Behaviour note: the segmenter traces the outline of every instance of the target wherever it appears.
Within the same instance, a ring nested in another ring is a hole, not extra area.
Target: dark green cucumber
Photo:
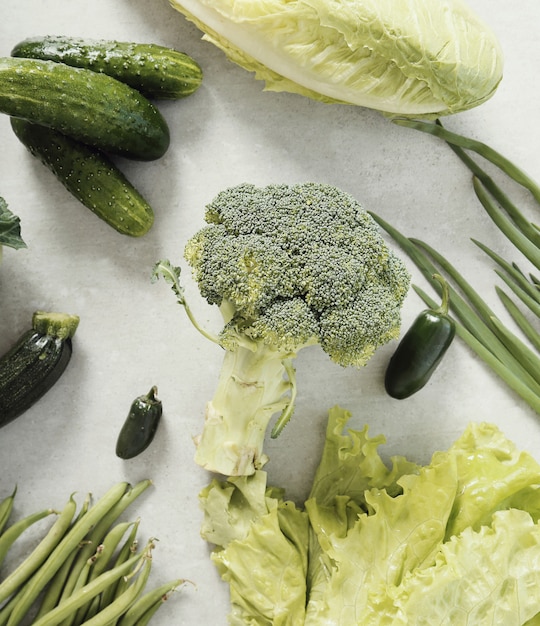
[[[53,172],[71,194],[100,218],[120,233],[136,237],[144,235],[152,226],[154,219],[153,209],[118,168],[104,153],[49,128],[11,117],[11,125],[16,135],[29,151]]]
[[[117,440],[116,451],[116,455],[123,459],[130,459],[142,453],[150,444],[154,438],[162,415],[162,403],[157,397],[157,387],[153,386],[147,394],[138,397],[133,401],[128,415],[122,427]]]
[[[16,45],[11,52],[12,56],[61,62],[70,66],[84,68],[109,75],[131,86],[150,98],[163,99],[179,99],[192,94],[202,83],[202,71],[197,62],[185,53],[166,47],[154,44],[122,42],[111,40],[78,38],[63,36],[44,36],[25,39]]]
[[[110,76],[85,69],[70,67],[62,63],[42,60],[2,57],[0,61],[0,112],[51,128],[104,151],[139,160],[154,160],[164,155],[170,143],[170,136],[167,122],[151,102],[136,90]]]
[[[0,358],[0,428],[25,412],[53,387],[67,367],[72,355],[72,338],[78,326],[79,316],[60,313],[38,311],[33,315],[32,328],[23,334],[11,349]]]

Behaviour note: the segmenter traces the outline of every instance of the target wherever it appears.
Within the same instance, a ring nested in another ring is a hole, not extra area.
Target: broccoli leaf
[[[9,210],[7,204],[4,199],[0,197],[0,246],[8,246],[17,249],[27,247],[21,236],[20,219]]]

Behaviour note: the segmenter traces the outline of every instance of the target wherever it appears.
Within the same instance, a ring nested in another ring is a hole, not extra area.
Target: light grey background
[[[228,62],[221,51],[201,40],[199,31],[163,0],[26,0],[3,0],[0,12],[0,55],[8,55],[15,42],[32,35],[60,34],[152,42],[175,47],[197,58],[205,73],[201,89],[187,100],[159,104],[171,127],[172,145],[165,157],[152,163],[118,162],[155,207],[156,221],[152,231],[139,241],[120,236],[74,200],[41,164],[32,158],[12,134],[7,116],[0,117],[0,194],[20,217],[28,250],[6,250],[0,272],[0,352],[4,352],[27,327],[35,309],[61,310],[81,315],[72,362],[56,388],[23,416],[0,431],[0,498],[18,485],[16,516],[47,506],[61,506],[71,492],[102,494],[114,481],[153,478],[155,485],[129,513],[142,518],[140,537],[158,536],[152,581],[159,583],[181,575],[194,581],[198,589],[188,588],[162,609],[154,624],[225,625],[229,596],[208,558],[209,547],[199,538],[198,493],[210,477],[194,463],[192,437],[200,432],[205,402],[213,394],[222,354],[193,330],[165,283],[150,283],[151,267],[162,257],[181,265],[185,240],[203,224],[204,207],[221,189],[244,181],[262,185],[274,182],[320,181],[338,185],[411,236],[422,238],[450,258],[506,320],[495,292],[493,266],[470,241],[471,236],[512,257],[513,252],[476,202],[468,173],[447,147],[431,137],[395,126],[375,112],[347,106],[319,104],[295,95],[267,93],[250,74]],[[471,420],[495,422],[520,446],[539,457],[540,427],[539,418],[499,381],[460,341],[456,341],[436,376],[422,392],[401,403],[385,396],[383,385],[384,368],[396,344],[385,346],[362,371],[340,369],[316,348],[303,351],[297,360],[299,393],[296,415],[280,440],[267,442],[269,483],[287,487],[289,496],[299,502],[306,496],[322,445],[327,409],[338,402],[353,412],[352,427],[369,424],[372,435],[384,433],[388,439],[383,455],[403,454],[419,462],[427,462],[434,451],[448,447]],[[505,53],[505,76],[496,96],[485,105],[447,120],[448,127],[491,144],[540,180],[539,82],[540,52],[537,27],[540,11],[537,0],[512,2],[473,0],[469,2],[497,33]],[[155,383],[164,405],[164,419],[151,449],[127,463],[114,456],[116,437],[134,397],[146,391]],[[193,308],[204,323],[217,330],[220,319],[187,281]],[[412,291],[404,307],[404,327],[408,326],[423,305]],[[524,210],[533,214],[537,209],[523,196]],[[414,283],[426,286],[413,266]]]

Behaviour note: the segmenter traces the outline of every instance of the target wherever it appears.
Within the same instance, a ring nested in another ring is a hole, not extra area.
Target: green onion
[[[526,173],[503,155],[484,143],[461,135],[450,131],[444,128],[440,122],[433,123],[415,120],[397,118],[392,120],[396,124],[431,134],[445,140],[448,144],[466,149],[474,152],[494,165],[510,178],[531,192],[537,201],[540,202],[540,186]]]
[[[428,280],[434,272],[445,273],[450,281],[450,308],[456,323],[456,334],[502,379],[536,411],[540,412],[540,334],[533,322],[540,319],[540,281],[532,274],[527,275],[519,269],[518,264],[508,262],[487,246],[475,239],[471,239],[497,266],[495,273],[525,307],[525,313],[504,290],[495,284],[495,290],[501,302],[522,335],[523,339],[505,325],[476,290],[448,260],[425,242],[405,236],[373,213],[374,218],[407,254]],[[483,208],[507,241],[536,268],[540,270],[540,228],[531,222],[503,190],[467,152],[472,152],[494,165],[500,172],[529,191],[540,204],[540,186],[520,168],[484,143],[471,139],[445,129],[439,121],[433,122],[395,119],[396,124],[425,132],[443,139],[471,172],[474,191]],[[414,284],[415,292],[430,306],[434,304],[427,294]]]

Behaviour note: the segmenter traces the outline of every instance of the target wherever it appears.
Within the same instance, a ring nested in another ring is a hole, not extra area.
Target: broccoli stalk
[[[268,459],[263,450],[263,443],[267,427],[273,415],[286,411],[289,407],[291,400],[288,394],[292,385],[286,377],[285,361],[290,358],[290,354],[282,352],[261,343],[255,350],[241,345],[234,351],[226,350],[214,398],[207,405],[203,433],[196,439],[197,447],[195,458],[196,462],[210,470],[220,468],[221,473],[229,475],[244,475],[253,473],[254,469],[262,467]],[[231,407],[235,407],[232,415]]]
[[[293,413],[296,396],[295,359],[299,350],[312,345],[320,345],[333,361],[343,366],[363,367],[379,346],[399,336],[401,307],[409,288],[410,276],[403,263],[386,245],[373,218],[349,195],[330,185],[305,183],[296,185],[271,185],[261,188],[245,184],[222,191],[206,209],[206,225],[188,241],[184,252],[202,296],[210,303],[219,306],[225,325],[218,335],[207,332],[198,324],[189,307],[180,280],[180,269],[163,260],[154,268],[154,279],[161,275],[169,282],[191,321],[201,333],[224,349],[223,364],[214,396],[207,406],[203,432],[194,440],[197,446],[195,460],[206,469],[229,476],[251,474],[268,462],[262,446],[272,417],[280,413],[272,431],[273,438],[279,435]]]

